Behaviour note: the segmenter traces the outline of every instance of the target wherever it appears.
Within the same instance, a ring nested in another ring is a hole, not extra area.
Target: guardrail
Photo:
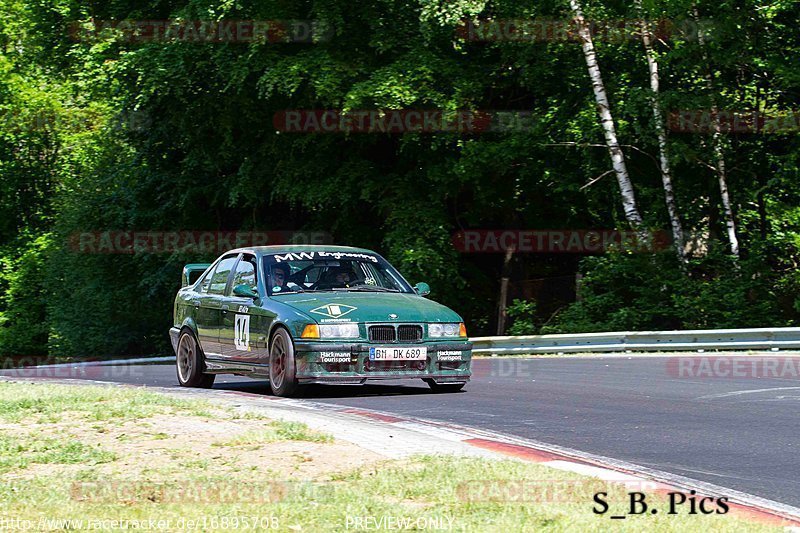
[[[758,328],[748,329],[617,332],[516,336],[500,336],[472,338],[474,353],[510,354],[555,353],[650,351],[745,350],[800,350],[800,328],[792,327],[783,328]]]

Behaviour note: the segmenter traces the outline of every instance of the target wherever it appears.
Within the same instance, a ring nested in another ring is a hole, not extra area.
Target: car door
[[[255,300],[249,297],[241,297],[233,294],[233,288],[239,285],[246,285],[261,297],[258,280],[258,268],[255,256],[243,253],[234,270],[233,277],[222,305],[223,325],[220,334],[220,347],[224,358],[241,362],[247,362],[253,364],[266,364],[265,353],[269,328],[276,315],[258,305],[261,299]]]
[[[199,340],[205,356],[209,358],[218,358],[222,357],[219,337],[223,324],[223,311],[222,306],[230,276],[238,258],[238,254],[223,257],[198,285],[198,293],[195,303],[195,319],[197,326]]]

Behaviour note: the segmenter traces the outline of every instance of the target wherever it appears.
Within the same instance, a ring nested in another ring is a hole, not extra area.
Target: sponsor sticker
[[[337,319],[357,309],[357,307],[344,304],[327,304],[311,310],[311,312],[328,317],[333,319]]]
[[[348,352],[342,352],[324,351],[320,353],[319,358],[319,362],[326,363],[351,363],[351,354]]]
[[[438,351],[438,361],[460,361],[462,358],[462,351],[455,351],[448,350],[444,351]]]
[[[357,260],[367,260],[374,263],[378,263],[377,257],[369,254],[354,252],[340,252],[313,251],[309,252],[291,252],[284,254],[276,254],[272,256],[277,263],[285,261],[293,261],[312,260],[316,258],[323,259],[333,259],[338,260],[342,259]]]

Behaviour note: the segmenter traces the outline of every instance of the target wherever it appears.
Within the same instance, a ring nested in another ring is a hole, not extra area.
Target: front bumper
[[[433,379],[438,383],[459,382],[469,381],[471,374],[472,343],[466,340],[430,341],[410,344],[407,346],[426,346],[428,358],[424,361],[369,361],[369,347],[392,345],[402,347],[404,343],[332,342],[295,340],[295,355],[297,367],[296,377],[300,383],[328,382],[351,383],[361,383],[367,380],[418,378]]]

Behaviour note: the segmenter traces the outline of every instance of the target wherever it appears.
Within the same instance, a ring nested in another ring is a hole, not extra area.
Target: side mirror
[[[249,285],[245,284],[241,284],[233,287],[233,295],[235,296],[256,299],[260,297]]]
[[[429,294],[430,294],[430,287],[427,283],[423,282],[419,282],[413,287],[416,293],[421,296],[425,296]]]

